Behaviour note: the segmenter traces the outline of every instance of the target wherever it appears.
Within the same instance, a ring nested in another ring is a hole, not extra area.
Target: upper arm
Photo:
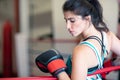
[[[112,32],[110,33],[111,37],[111,51],[115,53],[120,56],[120,41]]]
[[[87,72],[89,64],[88,62],[90,61],[88,61],[90,58],[88,54],[87,54],[89,50],[87,50],[87,46],[86,48],[84,44],[83,46],[77,46],[74,50],[72,57],[72,72],[71,79],[74,80],[86,80],[87,74]]]

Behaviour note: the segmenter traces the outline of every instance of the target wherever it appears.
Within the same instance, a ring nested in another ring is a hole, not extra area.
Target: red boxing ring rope
[[[18,78],[0,78],[0,80],[56,80],[58,79],[51,76],[41,76],[39,77],[30,77]]]
[[[1,78],[0,80],[56,80],[58,79],[51,76],[41,76],[39,77],[32,77],[18,78]],[[120,66],[111,66],[109,67],[108,67],[98,70],[92,74],[87,75],[89,76],[97,74],[100,74],[113,71],[116,70],[120,70]]]

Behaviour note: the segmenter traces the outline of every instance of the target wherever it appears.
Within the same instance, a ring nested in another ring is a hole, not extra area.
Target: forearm
[[[68,76],[66,72],[60,72],[62,73],[58,74],[57,78],[58,76],[58,80],[71,80],[69,76]]]

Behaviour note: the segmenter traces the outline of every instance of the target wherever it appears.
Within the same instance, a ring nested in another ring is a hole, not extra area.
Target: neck
[[[97,30],[95,28],[92,24],[90,27],[89,25],[89,28],[85,30],[82,34],[83,39],[87,38],[87,37],[95,35],[93,36],[100,36],[100,32]]]

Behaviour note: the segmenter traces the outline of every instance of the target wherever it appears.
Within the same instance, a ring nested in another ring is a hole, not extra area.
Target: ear
[[[89,15],[84,18],[89,25],[90,27],[91,23],[92,25],[91,16]]]
[[[86,20],[90,22],[91,22],[91,16],[89,15],[85,17],[85,21]]]

